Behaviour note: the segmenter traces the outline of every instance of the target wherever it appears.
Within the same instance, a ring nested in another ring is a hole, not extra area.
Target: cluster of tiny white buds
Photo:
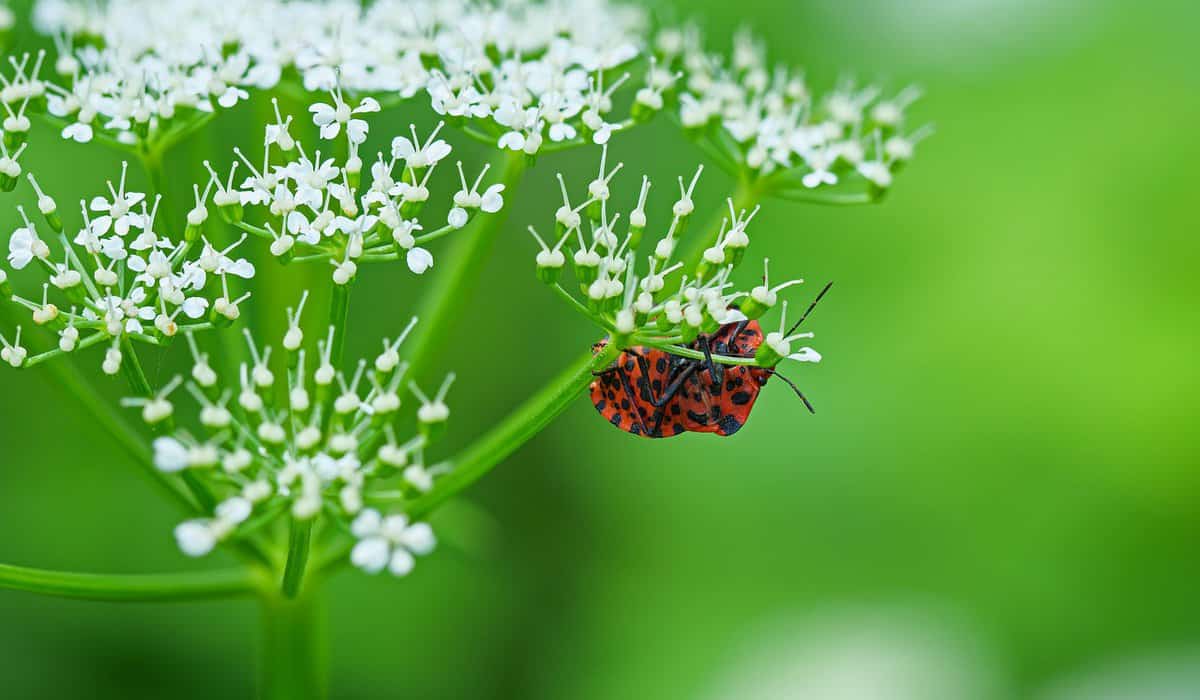
[[[351,563],[367,573],[376,574],[386,569],[393,575],[401,577],[410,573],[415,564],[415,557],[433,552],[436,542],[431,526],[425,523],[411,523],[402,513],[385,516],[375,509],[366,509],[360,513],[351,526],[352,533],[358,540],[351,553]]]
[[[770,177],[770,191],[784,195],[837,187],[857,194],[862,182],[873,200],[891,186],[894,174],[912,154],[917,139],[903,137],[908,107],[921,95],[919,90],[908,87],[890,99],[881,98],[882,91],[874,87],[859,88],[846,81],[823,99],[814,99],[802,72],[784,66],[768,67],[765,48],[747,32],[736,33],[733,52],[728,59],[708,53],[695,26],[683,30],[667,29],[659,34],[648,84],[639,95],[648,107],[664,105],[664,94],[678,102],[679,118],[687,133],[704,144],[722,167],[741,177]],[[865,156],[874,143],[876,158],[868,162]],[[651,88],[661,86],[657,95]]]
[[[233,382],[223,384],[193,332],[184,333],[194,363],[188,380],[178,376],[150,396],[127,399],[122,404],[140,409],[144,421],[166,431],[153,441],[154,464],[167,474],[185,471],[208,485],[220,500],[211,517],[194,518],[178,525],[175,537],[183,553],[200,557],[237,533],[252,514],[267,518],[286,513],[302,520],[322,515],[341,520],[348,526],[370,508],[365,507],[385,479],[399,478],[403,492],[414,496],[429,490],[446,467],[425,467],[423,452],[444,428],[450,413],[445,399],[455,377],[449,374],[431,399],[406,378],[408,365],[400,359],[400,347],[418,322],[414,317],[394,339],[383,340],[381,352],[371,361],[361,359],[350,373],[339,372],[331,362],[336,327],[318,341],[315,355],[307,352],[301,323],[307,292],[296,306],[287,308],[282,359],[244,330],[248,360],[240,364]],[[397,441],[394,422],[401,406],[400,387],[405,384],[421,402],[416,412],[420,430],[405,442]],[[199,433],[173,427],[175,407],[170,396],[182,385],[199,406]],[[432,531],[417,525],[403,539],[397,534],[388,547],[405,547],[409,555],[429,552],[433,546]],[[390,566],[394,573],[408,570],[397,563]],[[389,562],[403,556],[389,551]],[[361,566],[361,552],[351,560]]]
[[[748,232],[760,209],[738,210],[731,199],[725,200],[729,211],[712,246],[704,250],[693,274],[678,276],[686,264],[672,260],[677,243],[696,209],[695,194],[703,168],[697,168],[690,181],[678,177],[679,196],[672,205],[670,223],[645,259],[648,267],[640,274],[635,270],[637,246],[648,223],[646,208],[652,183],[643,176],[635,207],[628,218],[628,230],[622,237],[617,231],[621,216],[607,213],[611,197],[610,177],[606,169],[589,187],[590,202],[598,202],[598,207],[583,207],[582,214],[553,246],[531,226],[529,230],[540,248],[536,258],[538,278],[556,287],[560,296],[572,298],[572,305],[608,332],[619,346],[646,340],[664,347],[676,344],[686,346],[728,324],[758,320],[776,305],[779,292],[801,282],[796,280],[772,286],[765,273],[761,286],[739,291],[732,280],[733,271],[741,264],[751,241]],[[574,276],[584,301],[574,301],[574,295],[560,283],[567,257],[564,247],[573,243]],[[764,356],[757,359],[760,366],[772,366],[783,358],[813,362],[819,356],[809,348],[801,353],[786,353],[778,358]],[[565,181],[558,176],[567,212],[571,211]],[[564,208],[555,213],[556,224],[562,228]],[[591,240],[582,233],[585,225],[590,226]],[[789,343],[803,335],[782,339]]]
[[[107,194],[79,201],[80,224],[74,237],[68,236],[57,204],[31,172],[26,178],[35,195],[41,223],[34,221],[22,205],[16,207],[21,224],[9,235],[7,262],[16,271],[32,266],[43,272],[39,297],[27,298],[15,292],[6,272],[0,274],[0,300],[7,300],[28,311],[34,324],[48,329],[57,336],[56,349],[31,356],[20,366],[30,366],[95,345],[107,346],[100,367],[106,375],[117,375],[128,356],[122,345],[128,341],[162,344],[182,330],[209,327],[203,318],[211,311],[210,321],[237,318],[229,309],[234,300],[217,298],[212,276],[220,276],[227,297],[227,274],[249,279],[255,275],[254,266],[243,259],[235,260],[211,248],[208,244],[199,252],[187,240],[173,241],[160,233],[156,225],[162,197],[147,201],[145,194],[127,189],[128,164],[123,162],[120,180],[107,182]],[[43,237],[39,229],[52,231],[53,237]]]

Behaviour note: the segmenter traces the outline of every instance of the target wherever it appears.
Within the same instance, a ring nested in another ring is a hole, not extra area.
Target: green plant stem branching
[[[234,569],[189,573],[149,574],[97,574],[47,570],[0,564],[0,589],[20,590],[50,596],[103,601],[134,602],[203,600],[251,595],[260,589],[260,581],[251,569]]]
[[[403,510],[412,519],[424,518],[439,506],[477,481],[536,435],[571,405],[587,388],[597,373],[606,368],[619,354],[619,349],[610,343],[596,354],[583,356],[494,427],[442,466],[448,472],[438,480],[432,490],[411,502]],[[329,571],[344,563],[351,544],[346,543],[332,549],[320,560],[319,569]]]
[[[282,594],[288,598],[295,598],[300,592],[308,561],[313,524],[312,519],[301,520],[293,517],[290,524],[288,552],[281,587]]]

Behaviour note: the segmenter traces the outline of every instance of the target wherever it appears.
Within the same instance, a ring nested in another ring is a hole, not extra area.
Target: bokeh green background
[[[1200,524],[1197,419],[1198,235],[1195,212],[1200,114],[1199,11],[1193,3],[995,0],[707,2],[672,10],[695,14],[721,46],[742,23],[763,33],[777,58],[807,67],[817,85],[848,74],[898,88],[915,81],[927,91],[913,113],[938,127],[882,207],[830,210],[776,201],[755,221],[754,249],[775,259],[777,272],[837,283],[811,323],[826,361],[795,375],[819,410],[810,417],[781,386],[767,389],[750,424],[734,439],[636,440],[601,423],[585,400],[436,520],[448,541],[405,582],[343,573],[331,585],[332,695],[338,698],[826,698],[841,699],[1036,698],[1200,698]],[[0,374],[0,562],[130,573],[215,565],[183,560],[169,537],[176,517],[43,371]],[[254,683],[255,608],[250,602],[120,607],[0,592],[0,696],[15,698],[200,698],[249,696]],[[443,361],[459,372],[451,440],[468,441],[596,339],[596,333],[540,287],[530,272],[532,247],[522,227],[549,220],[555,169],[585,175],[593,152],[544,158],[512,205],[512,219]],[[399,268],[369,269],[353,310],[353,350],[369,352],[413,311],[420,288]],[[66,200],[96,193],[119,159],[99,146],[72,147],[41,130],[26,163]],[[699,155],[664,122],[614,140],[631,198],[641,171],[658,177],[655,204],[665,209],[672,175],[689,171]],[[254,139],[253,106],[245,106],[175,153],[170,163],[175,191],[184,192],[202,157]],[[431,120],[420,105],[390,112],[372,128],[377,136]],[[298,282],[264,268],[279,290],[258,307],[288,299]],[[714,174],[699,189],[711,210],[730,184]],[[10,205],[0,215],[6,233],[15,219]]]

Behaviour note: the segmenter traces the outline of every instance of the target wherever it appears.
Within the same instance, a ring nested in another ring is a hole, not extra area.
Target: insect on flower
[[[757,320],[744,319],[724,324],[713,334],[702,334],[686,347],[703,355],[703,359],[683,356],[664,350],[639,346],[626,348],[612,366],[598,373],[590,386],[591,401],[601,415],[614,426],[632,434],[652,438],[668,437],[688,432],[714,433],[721,436],[733,435],[745,424],[762,388],[772,376],[777,376],[794,390],[810,412],[815,412],[808,400],[795,384],[777,372],[775,365],[784,355],[770,348],[788,340],[830,288],[830,282],[821,291],[805,313],[787,333],[764,335]],[[766,356],[765,366],[721,364],[720,360],[728,358],[749,359]],[[596,352],[608,342],[603,339],[593,347]],[[765,340],[768,350],[762,353]]]

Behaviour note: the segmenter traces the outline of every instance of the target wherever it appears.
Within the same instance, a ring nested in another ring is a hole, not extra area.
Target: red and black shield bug
[[[723,325],[713,334],[700,336],[686,347],[704,354],[705,359],[680,356],[661,349],[638,346],[626,348],[611,367],[597,374],[590,386],[592,403],[603,418],[616,427],[636,435],[652,438],[668,437],[687,432],[705,432],[725,436],[734,434],[745,424],[762,388],[772,376],[778,376],[796,392],[810,412],[814,410],[801,391],[773,368],[723,364],[713,358],[726,357],[753,358],[765,337],[757,321],[745,320]],[[828,284],[789,333],[796,329],[828,289]],[[602,341],[593,348],[598,351],[607,341]]]

